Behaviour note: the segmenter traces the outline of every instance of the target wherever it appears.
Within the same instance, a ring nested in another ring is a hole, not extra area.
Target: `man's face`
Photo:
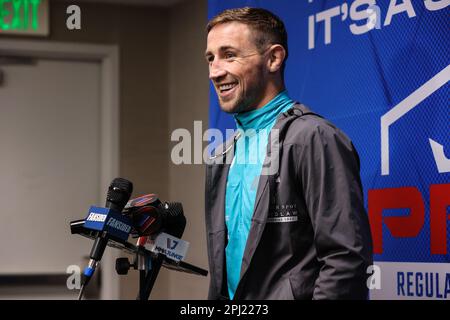
[[[260,54],[254,42],[254,36],[250,27],[242,23],[236,22],[231,22],[217,25],[210,30],[207,40],[207,47],[205,55],[209,65],[209,77],[214,85],[219,101],[222,110],[228,113],[244,112],[262,107],[264,101],[267,83],[267,70],[264,58],[264,54]]]

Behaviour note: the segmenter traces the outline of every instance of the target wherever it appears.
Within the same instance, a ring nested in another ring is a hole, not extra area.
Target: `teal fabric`
[[[225,205],[225,220],[228,231],[228,243],[226,249],[227,282],[230,298],[232,300],[239,282],[242,260],[251,224],[259,178],[266,153],[269,134],[274,125],[279,114],[293,107],[294,101],[289,98],[286,90],[279,94],[266,105],[259,109],[234,115],[237,127],[241,132],[241,136],[237,141],[235,147],[235,155],[230,168],[227,181]]]

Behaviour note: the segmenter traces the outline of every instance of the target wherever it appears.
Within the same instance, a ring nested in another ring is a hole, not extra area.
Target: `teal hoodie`
[[[240,277],[241,264],[251,224],[259,179],[266,154],[269,133],[276,121],[279,114],[286,111],[292,107],[295,102],[288,97],[287,91],[283,91],[263,107],[252,111],[237,114],[234,116],[238,130],[242,130],[241,136],[237,141],[235,147],[235,155],[231,164],[227,180],[225,206],[225,220],[228,231],[228,242],[226,249],[227,282],[230,299],[233,299]]]

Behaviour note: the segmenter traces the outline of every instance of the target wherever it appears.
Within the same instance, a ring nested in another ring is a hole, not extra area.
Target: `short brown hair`
[[[222,12],[210,20],[207,25],[207,33],[209,33],[212,28],[217,25],[232,22],[239,22],[247,25],[251,27],[256,31],[255,38],[255,43],[258,49],[263,50],[268,44],[279,44],[284,47],[286,54],[285,61],[287,60],[288,54],[287,33],[284,24],[280,18],[268,10],[260,8],[245,7],[241,8],[229,9]],[[284,61],[282,69],[284,69],[285,63]]]

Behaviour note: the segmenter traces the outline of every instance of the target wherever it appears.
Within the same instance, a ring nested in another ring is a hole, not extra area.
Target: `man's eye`
[[[225,54],[225,58],[227,59],[231,59],[236,57],[234,53],[228,52]]]

